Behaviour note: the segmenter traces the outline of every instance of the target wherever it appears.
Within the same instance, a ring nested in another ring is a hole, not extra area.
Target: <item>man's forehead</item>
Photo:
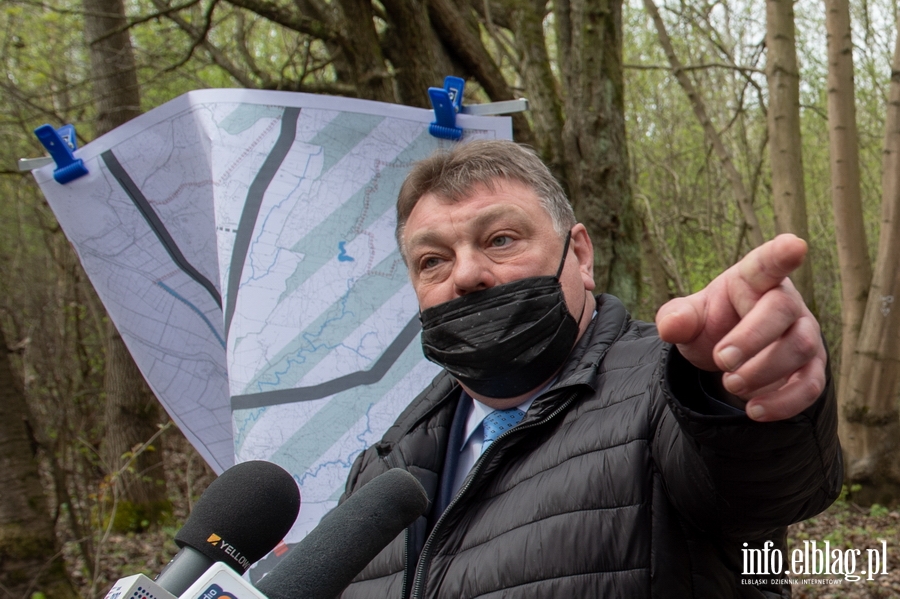
[[[445,205],[454,205],[472,203],[471,209],[462,213],[465,226],[476,231],[489,227],[499,221],[513,221],[523,226],[529,226],[534,219],[534,215],[525,210],[521,204],[512,199],[499,196],[480,197],[474,198],[470,196],[458,200],[454,200],[439,196],[426,196],[422,198]],[[451,223],[440,215],[430,214],[420,218],[415,218],[415,208],[404,229],[404,234],[408,247],[436,242],[442,237],[441,230]],[[416,207],[428,211],[428,201],[421,201]],[[541,205],[535,198],[535,206]],[[527,202],[529,198],[521,198]]]
[[[462,184],[449,183],[432,189],[422,194],[419,199],[410,210],[411,213],[421,200],[427,197],[433,197],[449,204],[463,202],[470,198],[477,196],[510,193],[517,196],[537,199],[538,195],[535,189],[529,184],[517,179],[497,176],[492,178],[475,180]]]

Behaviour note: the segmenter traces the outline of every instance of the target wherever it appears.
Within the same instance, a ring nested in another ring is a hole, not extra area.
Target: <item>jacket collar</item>
[[[624,306],[616,297],[606,294],[596,296],[597,306],[597,313],[589,324],[585,332],[577,342],[561,371],[557,382],[550,390],[577,385],[588,385],[594,391],[594,383],[599,365],[608,348],[617,340],[625,329],[630,318]]]
[[[630,320],[630,316],[621,301],[609,294],[601,294],[596,297],[596,313],[564,364],[556,382],[542,396],[535,400],[531,410],[539,418],[545,413],[554,408],[562,391],[581,387],[596,392],[595,382],[600,364],[609,347],[619,338]]]

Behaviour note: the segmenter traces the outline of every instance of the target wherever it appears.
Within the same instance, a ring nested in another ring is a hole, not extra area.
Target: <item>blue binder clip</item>
[[[464,85],[464,80],[458,77],[446,76],[443,88],[432,87],[427,90],[435,113],[436,120],[430,124],[429,131],[433,136],[445,139],[458,140],[462,137],[463,132],[462,128],[456,126],[456,114],[461,111]]]
[[[57,130],[48,124],[36,128],[34,133],[50,154],[57,166],[53,174],[55,180],[61,184],[65,184],[89,173],[82,160],[74,157],[73,152],[77,147],[76,136],[74,126],[70,124],[64,126]]]

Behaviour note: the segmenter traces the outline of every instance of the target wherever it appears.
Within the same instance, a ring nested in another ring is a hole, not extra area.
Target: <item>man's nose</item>
[[[497,281],[491,268],[492,264],[482,253],[472,251],[457,254],[452,273],[452,279],[454,295],[456,297],[495,286]]]

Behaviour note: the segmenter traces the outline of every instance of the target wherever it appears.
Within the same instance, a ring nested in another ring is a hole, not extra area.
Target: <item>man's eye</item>
[[[491,245],[494,247],[502,247],[507,245],[511,242],[511,238],[509,236],[505,236],[501,235],[501,236],[494,237],[491,241]]]
[[[421,270],[425,270],[436,267],[441,261],[436,257],[429,257],[424,259],[420,262]]]

